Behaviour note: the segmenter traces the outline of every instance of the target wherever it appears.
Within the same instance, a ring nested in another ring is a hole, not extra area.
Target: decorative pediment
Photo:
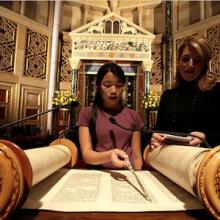
[[[69,33],[72,41],[72,58],[71,60],[75,59],[112,60],[118,60],[147,61],[150,67],[152,65],[151,56],[151,44],[155,37],[155,35],[135,24],[127,19],[122,17],[117,14],[113,12],[87,24]],[[75,65],[71,65],[72,67]]]
[[[73,31],[69,34],[74,35],[75,33],[82,34],[88,33],[91,34],[108,34],[127,35],[145,35],[154,36],[153,34],[139,26],[115,13],[111,13],[107,15],[89,23]]]

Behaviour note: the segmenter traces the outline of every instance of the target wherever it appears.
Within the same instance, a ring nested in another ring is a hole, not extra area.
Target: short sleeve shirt
[[[96,127],[96,137],[97,141],[96,145],[94,149],[95,151],[100,152],[107,151],[116,148],[121,149],[128,154],[130,159],[132,159],[131,145],[132,131],[128,131],[123,129],[112,123],[109,120],[110,117],[113,117],[118,123],[127,128],[135,129],[139,129],[144,126],[143,121],[139,114],[135,111],[129,108],[124,107],[122,111],[115,115],[112,115],[100,109],[97,110]],[[89,127],[90,116],[92,111],[92,106],[88,106],[81,110],[78,117],[77,126]],[[113,168],[111,164],[105,164],[104,167]]]

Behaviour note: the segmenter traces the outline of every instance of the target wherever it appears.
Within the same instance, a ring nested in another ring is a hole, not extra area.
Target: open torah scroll
[[[0,140],[1,163],[0,170],[1,183],[0,200],[0,217],[4,219],[17,207],[47,209],[63,211],[137,211],[164,211],[173,210],[202,209],[204,204],[213,216],[219,218],[219,176],[220,146],[214,149],[198,148],[179,146],[171,146],[155,150],[151,152],[145,151],[144,158],[145,162],[159,172],[141,171],[137,173],[151,198],[151,201],[146,201],[142,194],[137,182],[129,171],[86,170],[72,169],[60,169],[68,163],[72,168],[76,162],[77,152],[75,145],[68,140],[59,140],[52,142],[52,147],[48,147],[23,151],[12,143],[4,140]]]

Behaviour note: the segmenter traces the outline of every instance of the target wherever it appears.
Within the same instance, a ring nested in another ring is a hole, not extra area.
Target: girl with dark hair
[[[117,122],[125,127],[136,129],[143,127],[143,122],[139,114],[133,110],[123,106],[122,96],[126,80],[124,73],[121,67],[114,63],[108,63],[101,66],[97,74],[96,87],[96,92],[93,104],[92,106],[84,107],[79,114],[77,125],[79,128],[79,138],[81,151],[83,159],[87,164],[96,165],[101,165],[105,168],[110,169],[117,169],[126,168],[127,164],[125,159],[129,159],[135,170],[140,170],[142,167],[141,142],[141,135],[139,131],[134,131],[134,132],[125,130],[113,124],[109,120],[110,117],[114,118]]]
[[[173,88],[164,92],[161,97],[156,126],[156,129],[165,131],[190,133],[201,138],[191,137],[189,144],[193,146],[199,146],[203,143],[201,139],[205,140],[213,147],[220,145],[220,103],[219,99],[220,95],[220,85],[216,81],[215,77],[208,75],[209,62],[211,58],[211,47],[207,39],[197,36],[190,36],[183,41],[178,50],[177,63],[176,81]],[[154,133],[150,142],[151,148],[159,147],[164,144],[165,140],[164,134]]]

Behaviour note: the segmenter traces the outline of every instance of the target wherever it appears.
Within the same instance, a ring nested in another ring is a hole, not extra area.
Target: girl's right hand
[[[158,133],[153,133],[152,138],[151,136],[150,144],[149,142],[151,149],[153,149],[159,147],[160,147],[164,144],[165,138],[162,134]]]
[[[111,153],[111,160],[112,164],[116,167],[121,168],[127,167],[126,159],[129,159],[128,155],[122,150],[118,149],[113,149]]]

